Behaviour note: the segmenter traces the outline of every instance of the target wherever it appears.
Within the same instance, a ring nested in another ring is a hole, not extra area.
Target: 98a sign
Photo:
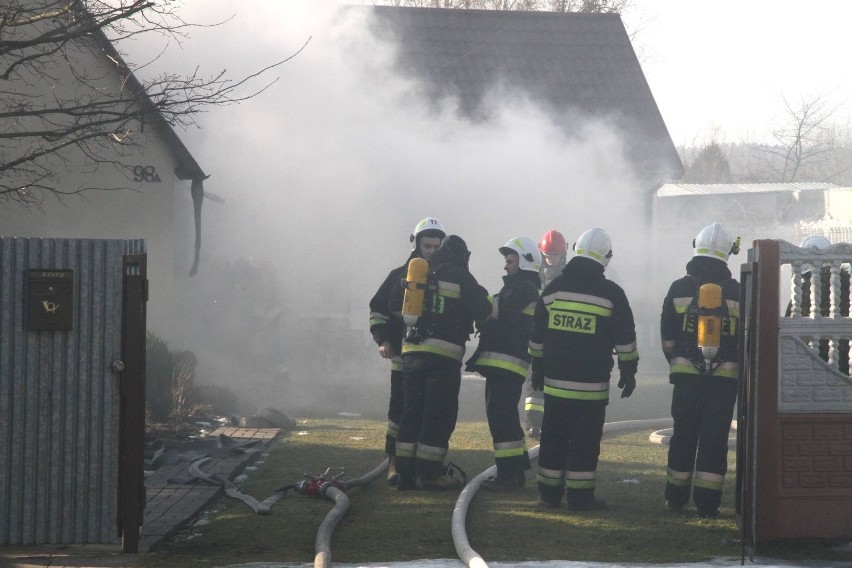
[[[161,179],[154,167],[149,165],[147,166],[137,165],[132,168],[134,177],[134,181],[146,183],[157,183],[161,182]]]

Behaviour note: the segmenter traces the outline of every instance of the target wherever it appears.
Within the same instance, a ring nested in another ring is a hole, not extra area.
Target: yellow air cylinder
[[[707,363],[715,357],[721,342],[721,316],[718,312],[722,301],[722,293],[721,288],[718,284],[706,283],[699,288],[698,307],[702,310],[713,310],[717,313],[699,315],[698,320],[697,342]]]
[[[406,287],[403,300],[402,313],[406,326],[413,326],[422,313],[428,272],[428,263],[425,259],[417,257],[409,261],[406,279]]]

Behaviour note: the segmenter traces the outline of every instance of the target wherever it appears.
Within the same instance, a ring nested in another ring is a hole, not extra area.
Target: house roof
[[[683,166],[657,106],[619,15],[613,14],[475,10],[373,6],[374,28],[380,36],[398,40],[398,67],[421,82],[428,96],[435,99],[456,95],[462,113],[474,120],[488,118],[485,96],[502,81],[510,90],[519,89],[547,109],[568,134],[579,134],[578,120],[584,117],[605,118],[616,123],[625,138],[625,152],[638,173],[655,188],[664,181],[683,177]]]
[[[757,193],[786,193],[802,191],[818,191],[846,189],[831,183],[813,182],[803,182],[801,183],[764,183],[742,184],[666,184],[660,187],[656,193],[658,197],[671,197],[705,195],[713,195]]]

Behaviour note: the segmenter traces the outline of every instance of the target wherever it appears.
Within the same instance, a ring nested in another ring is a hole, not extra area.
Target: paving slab
[[[149,474],[145,481],[146,493],[146,503],[143,525],[140,537],[139,552],[147,552],[153,550],[166,539],[174,535],[193,521],[224,493],[222,486],[211,485],[193,477],[189,466],[206,454],[210,458],[199,467],[207,475],[218,475],[231,481],[268,449],[272,442],[282,434],[283,430],[279,428],[239,428],[223,427],[216,430],[203,440],[211,447],[205,452],[203,443],[188,445],[185,459],[164,465]],[[251,451],[244,451],[247,443],[257,442],[251,446]],[[180,456],[180,447],[176,451]]]

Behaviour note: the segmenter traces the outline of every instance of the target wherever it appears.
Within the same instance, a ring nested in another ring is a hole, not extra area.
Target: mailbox
[[[73,330],[73,270],[65,270],[29,269],[28,273],[27,292],[27,329],[32,331],[53,330]]]

